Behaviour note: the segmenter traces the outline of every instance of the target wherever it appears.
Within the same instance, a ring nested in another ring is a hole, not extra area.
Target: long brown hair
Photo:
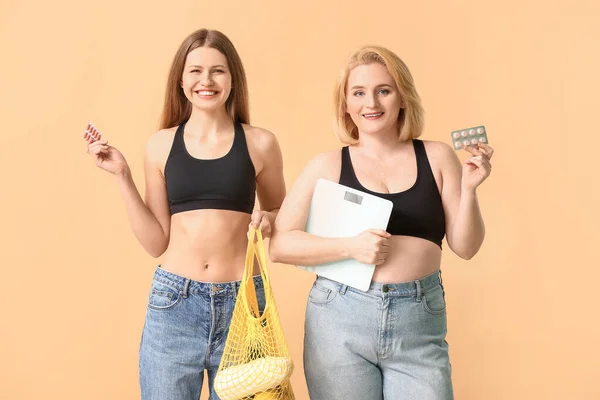
[[[249,124],[249,107],[247,83],[244,69],[240,58],[234,46],[227,36],[220,32],[215,30],[200,29],[192,33],[183,41],[174,57],[169,74],[161,120],[160,129],[170,128],[181,124],[190,117],[192,110],[192,105],[186,97],[180,85],[187,55],[197,48],[207,46],[219,51],[227,58],[232,79],[232,90],[226,102],[226,110],[234,121]]]

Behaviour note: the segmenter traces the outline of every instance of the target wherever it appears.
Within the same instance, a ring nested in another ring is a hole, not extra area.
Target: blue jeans
[[[392,284],[372,283],[368,292],[363,292],[322,277],[317,278],[310,292],[305,321],[304,368],[311,400],[381,400],[453,400],[451,373],[446,336],[446,306],[439,271],[424,278],[406,283]]]
[[[204,378],[204,370],[208,370],[210,400],[217,400],[213,385],[225,344],[240,282],[212,283],[194,281],[164,270],[159,267],[155,273],[149,297],[145,323],[139,353],[140,381],[142,400],[199,400]],[[264,310],[264,292],[262,279],[257,275],[254,279],[260,310]]]

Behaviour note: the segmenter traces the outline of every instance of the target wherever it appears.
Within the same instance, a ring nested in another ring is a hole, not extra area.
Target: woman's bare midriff
[[[420,238],[405,236],[392,236],[389,240],[390,246],[390,250],[387,258],[384,264],[376,267],[373,278],[373,281],[381,283],[398,283],[410,281],[422,278],[433,273],[439,269],[441,264],[441,250],[438,245],[430,241]]]
[[[161,268],[173,273],[196,281],[207,282],[229,282],[241,279],[244,271],[247,245],[248,244],[247,233],[251,218],[250,214],[234,211],[209,209],[211,210],[195,210],[174,214],[171,219],[170,243],[165,253]],[[260,273],[255,262],[254,276]]]

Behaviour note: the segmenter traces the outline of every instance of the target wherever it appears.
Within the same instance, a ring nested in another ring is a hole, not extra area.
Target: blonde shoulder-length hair
[[[398,136],[401,141],[417,138],[422,134],[424,122],[424,112],[419,95],[416,90],[413,78],[406,64],[393,52],[383,47],[377,46],[366,46],[359,49],[351,55],[346,65],[341,71],[335,87],[334,102],[334,130],[341,141],[346,144],[355,144],[359,138],[358,129],[346,111],[347,91],[347,84],[350,71],[357,66],[367,64],[378,63],[386,67],[393,79],[402,99],[403,105],[398,116]]]

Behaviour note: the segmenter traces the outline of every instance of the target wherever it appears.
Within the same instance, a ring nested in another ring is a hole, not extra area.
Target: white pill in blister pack
[[[488,143],[488,140],[486,131],[485,126],[476,126],[474,127],[457,130],[451,132],[451,136],[453,144],[454,149],[458,150],[470,145],[476,146],[479,143]]]

